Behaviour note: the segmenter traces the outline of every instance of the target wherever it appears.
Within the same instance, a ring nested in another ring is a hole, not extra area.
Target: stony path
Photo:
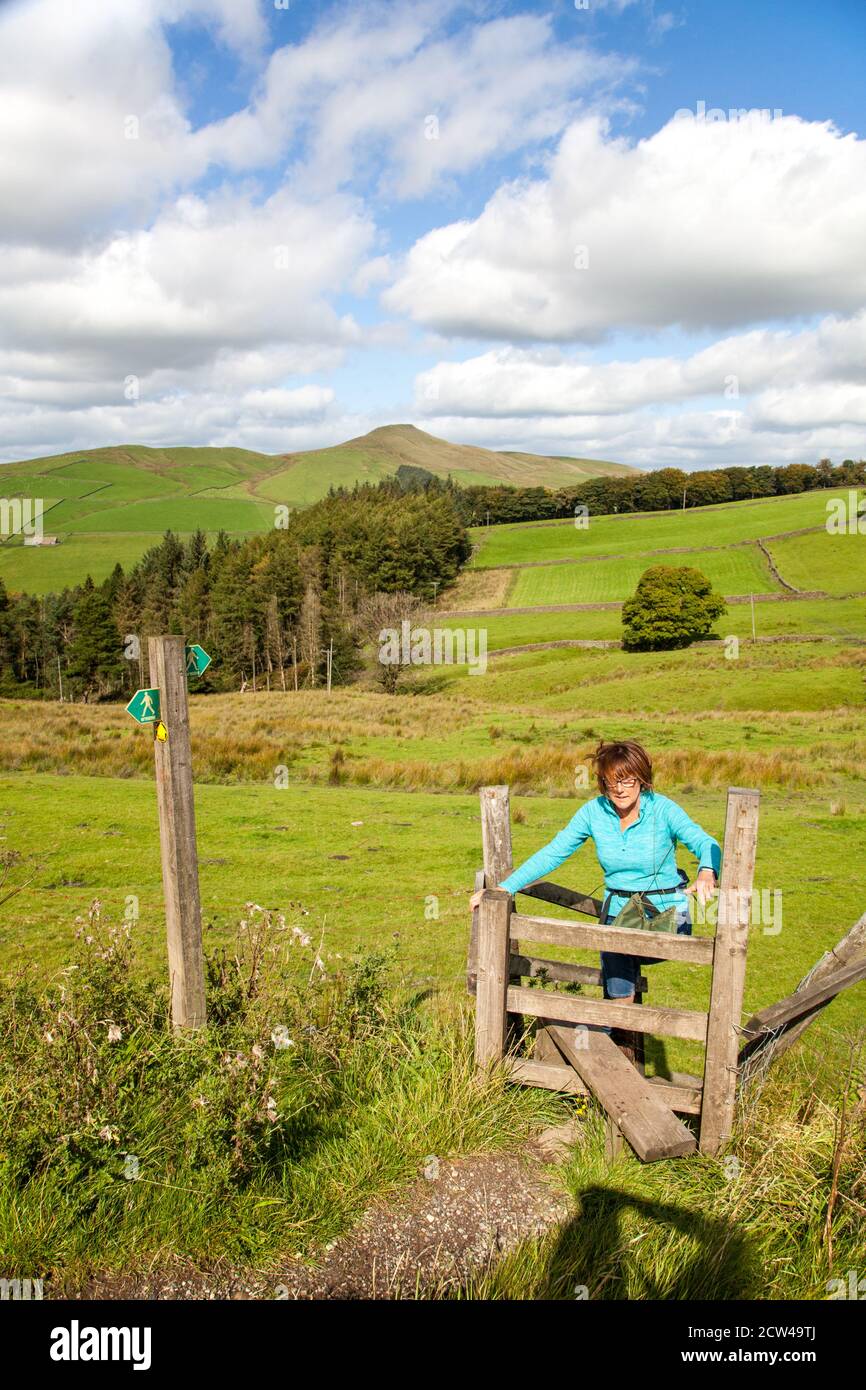
[[[102,1276],[64,1293],[66,1297],[103,1300],[338,1299],[402,1299],[458,1288],[472,1274],[481,1273],[503,1253],[531,1236],[541,1234],[568,1218],[571,1210],[567,1196],[555,1180],[551,1162],[562,1157],[579,1132],[573,1125],[550,1130],[520,1151],[435,1161],[404,1193],[375,1203],[353,1229],[334,1243],[315,1266],[290,1259],[267,1273],[223,1268],[207,1272],[178,1263],[159,1269]]]

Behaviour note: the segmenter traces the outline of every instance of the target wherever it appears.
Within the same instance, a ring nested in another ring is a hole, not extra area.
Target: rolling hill
[[[798,635],[845,642],[866,635],[866,548],[860,535],[831,533],[826,527],[828,500],[846,495],[842,489],[740,501],[682,511],[596,516],[584,530],[567,521],[473,527],[475,550],[471,563],[440,601],[440,611],[457,621],[470,616],[483,620],[491,650],[570,641],[618,641],[622,636],[621,605],[633,592],[642,573],[652,565],[687,565],[699,568],[732,604],[717,631],[747,640],[753,632],[765,638],[792,639]],[[804,680],[801,662],[796,678]]]
[[[89,572],[96,582],[107,576],[117,561],[129,568],[165,531],[249,534],[272,526],[275,506],[306,507],[324,496],[331,487],[392,477],[402,463],[420,466],[443,478],[450,474],[462,484],[496,482],[553,487],[603,474],[629,474],[638,471],[625,465],[601,461],[495,451],[443,441],[409,424],[385,426],[331,448],[283,455],[269,455],[239,448],[120,445],[0,465],[0,497],[40,497],[43,502],[43,531],[60,539],[56,547],[25,547],[19,535],[0,540],[0,575],[10,589],[42,594],[82,581]]]
[[[453,444],[427,433],[408,423],[382,427],[331,448],[286,456],[283,469],[270,474],[255,485],[256,495],[297,506],[307,504],[323,495],[330,483],[351,485],[356,479],[374,481],[394,473],[401,464],[419,466],[443,478],[450,474],[462,485],[502,482],[514,485],[556,487],[604,474],[632,474],[638,471],[630,466],[604,461],[490,450],[475,446]]]

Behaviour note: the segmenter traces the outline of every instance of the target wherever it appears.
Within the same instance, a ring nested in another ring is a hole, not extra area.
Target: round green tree
[[[627,650],[661,650],[683,647],[710,633],[714,621],[727,610],[724,598],[712,590],[711,584],[705,575],[695,568],[658,565],[646,570],[639,581],[634,596],[623,605],[623,647]]]

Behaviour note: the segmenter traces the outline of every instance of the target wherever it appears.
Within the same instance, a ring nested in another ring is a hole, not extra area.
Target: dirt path
[[[526,607],[503,607],[480,609],[437,610],[437,616],[452,618],[475,617],[493,617],[530,616],[543,613],[570,612],[616,611],[622,608],[624,601],[606,601],[591,603],[559,604]],[[748,604],[753,596],[755,603],[774,602],[791,602],[822,599],[842,599],[864,597],[866,593],[862,591],[839,595],[830,595],[823,590],[790,592],[736,595],[725,596],[725,602],[730,605]]]
[[[519,1152],[434,1161],[405,1192],[373,1204],[356,1227],[334,1243],[316,1266],[290,1259],[269,1273],[221,1268],[206,1272],[178,1262],[162,1269],[101,1276],[65,1292],[46,1290],[47,1296],[105,1300],[195,1299],[401,1299],[459,1287],[471,1274],[485,1271],[500,1255],[526,1239],[556,1226],[571,1214],[569,1200],[553,1179],[552,1161],[564,1154],[562,1130],[550,1130]]]

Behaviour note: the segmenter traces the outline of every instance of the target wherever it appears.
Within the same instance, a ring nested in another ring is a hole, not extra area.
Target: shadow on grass
[[[589,1187],[580,1194],[581,1212],[561,1228],[534,1296],[539,1299],[596,1299],[665,1300],[753,1298],[758,1269],[744,1234],[728,1221],[706,1217],[699,1212],[613,1188]],[[671,1244],[655,1226],[688,1238]]]

